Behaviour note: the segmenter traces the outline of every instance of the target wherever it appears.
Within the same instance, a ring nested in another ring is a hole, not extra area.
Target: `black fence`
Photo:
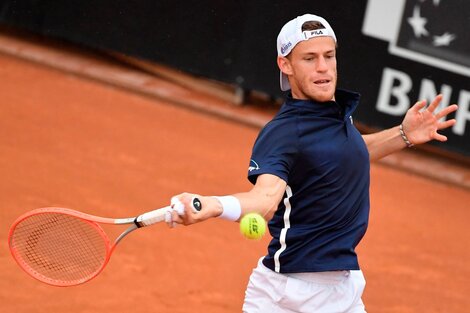
[[[457,124],[443,133],[450,138],[446,143],[431,143],[436,147],[466,157],[470,156],[470,42],[464,25],[470,24],[470,2],[465,0],[430,1],[412,0],[303,1],[250,0],[232,1],[201,0],[143,1],[102,0],[89,1],[0,0],[0,23],[28,30],[47,36],[101,49],[118,51],[135,57],[166,64],[190,73],[238,85],[246,90],[258,90],[275,97],[282,96],[279,86],[279,74],[276,63],[276,36],[284,23],[297,15],[311,13],[324,16],[335,29],[339,42],[338,57],[339,87],[359,91],[362,95],[362,102],[354,119],[368,126],[380,129],[399,124],[407,110],[417,99],[430,99],[440,92],[444,94],[443,106],[458,102],[461,106],[455,116]]]

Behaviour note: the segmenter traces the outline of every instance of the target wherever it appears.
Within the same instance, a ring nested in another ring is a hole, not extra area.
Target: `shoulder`
[[[292,142],[298,136],[299,132],[298,130],[299,116],[298,114],[292,114],[292,112],[281,112],[277,115],[261,129],[256,140],[256,143],[265,142],[276,144],[281,144],[285,142]]]
[[[300,109],[295,107],[289,106],[284,104],[280,109],[276,115],[262,128],[260,133],[270,132],[268,133],[277,132],[281,132],[292,131],[298,123],[298,119],[301,114]]]

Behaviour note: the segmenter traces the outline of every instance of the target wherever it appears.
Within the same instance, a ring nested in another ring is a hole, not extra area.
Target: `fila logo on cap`
[[[321,36],[326,36],[325,30],[317,29],[319,30],[305,31],[303,32],[304,38],[307,39],[314,37]]]

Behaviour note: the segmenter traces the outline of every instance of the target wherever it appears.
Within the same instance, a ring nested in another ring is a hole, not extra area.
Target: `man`
[[[277,43],[281,90],[291,90],[284,104],[276,116],[261,131],[254,145],[248,176],[254,186],[250,191],[222,197],[208,197],[185,193],[174,197],[173,204],[184,206],[185,213],[181,216],[173,211],[172,222],[188,225],[218,216],[235,221],[248,212],[258,212],[267,219],[272,239],[268,248],[268,255],[262,258],[250,278],[243,308],[244,312],[365,312],[361,297],[365,284],[355,251],[367,228],[369,212],[369,178],[370,162],[411,145],[424,143],[433,140],[446,141],[446,137],[436,132],[454,124],[456,120],[438,121],[458,108],[455,104],[435,113],[442,96],[438,96],[425,110],[425,101],[417,102],[407,113],[401,125],[381,132],[362,136],[353,125],[352,114],[358,104],[359,94],[336,89],[337,78],[336,57],[336,36],[328,21],[318,16],[307,14],[289,21],[280,31]],[[201,200],[202,211],[195,213],[191,210],[190,202],[195,196]]]

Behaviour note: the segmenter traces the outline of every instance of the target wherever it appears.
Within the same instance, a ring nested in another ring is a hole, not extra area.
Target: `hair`
[[[308,21],[304,23],[303,22],[302,28],[302,32],[304,31],[320,29],[325,28],[325,26],[320,22],[316,21]]]

